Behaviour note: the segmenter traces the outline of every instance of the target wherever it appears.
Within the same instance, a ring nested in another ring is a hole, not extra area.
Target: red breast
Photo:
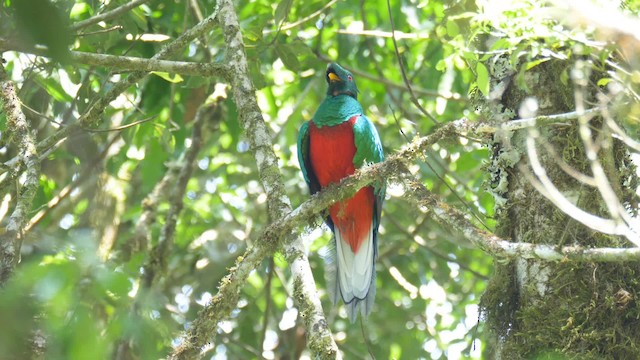
[[[356,147],[354,141],[353,126],[359,116],[356,115],[340,125],[318,127],[311,121],[309,131],[309,151],[311,163],[314,172],[321,186],[324,187],[331,183],[336,183],[355,172],[353,161],[356,151]],[[372,224],[374,201],[373,187],[363,187],[351,198],[333,205],[330,209],[330,215],[334,224],[356,254],[362,242],[368,239],[369,230]]]

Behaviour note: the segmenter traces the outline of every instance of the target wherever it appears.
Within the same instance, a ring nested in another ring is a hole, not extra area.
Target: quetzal
[[[364,165],[383,161],[384,155],[379,135],[373,123],[363,114],[363,110],[357,99],[358,91],[352,74],[337,64],[333,63],[326,68],[326,79],[328,86],[326,96],[311,120],[302,125],[298,138],[298,157],[305,180],[312,195],[332,183],[336,183],[348,176]],[[371,312],[376,290],[375,286],[378,230],[380,222],[381,210],[385,195],[385,184],[374,184],[361,189],[351,198],[334,204],[330,207],[328,217],[324,220],[334,234],[329,263],[328,285],[334,305],[341,297],[346,306],[350,320],[354,323],[359,309],[364,318]]]

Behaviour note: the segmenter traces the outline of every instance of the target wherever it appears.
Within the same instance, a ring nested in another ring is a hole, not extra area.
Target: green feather
[[[307,172],[307,165],[305,162],[307,158],[309,149],[309,122],[305,122],[301,127],[299,132],[297,141],[298,159],[305,181],[309,184],[309,176]]]
[[[358,91],[351,73],[333,62],[327,68],[326,78],[328,86],[327,96],[321,104],[312,119],[313,125],[319,128],[337,126],[355,117],[352,129],[353,133],[353,140],[356,150],[352,160],[355,168],[360,168],[371,163],[378,163],[384,161],[384,155],[379,135],[374,125],[363,113],[362,107],[357,100]],[[372,275],[367,292],[364,298],[357,297],[345,300],[349,317],[353,323],[359,310],[365,317],[371,310],[376,291],[375,284],[375,261],[377,257],[378,227],[380,223],[381,210],[385,195],[385,180],[372,183],[375,196],[374,206],[372,242],[373,250]],[[310,122],[305,122],[301,127],[298,138],[298,158],[303,174],[312,194],[322,190],[319,182],[315,175],[310,159]],[[329,277],[328,283],[329,293],[333,292],[333,299],[335,303],[342,294],[342,288],[339,284],[338,269],[336,261],[336,246],[340,233],[335,230],[332,218],[328,215],[325,221],[335,234],[332,253],[334,258],[328,262],[327,266]]]
[[[330,126],[338,125],[348,120],[355,115],[359,115],[363,113],[363,110],[359,102],[353,97],[346,95],[340,95],[336,96],[327,96],[321,104],[313,117],[313,121],[317,127]]]
[[[361,115],[355,123],[353,128],[356,151],[353,161],[355,167],[359,168],[369,163],[378,163],[384,161],[384,153],[379,135],[374,125],[365,115]],[[376,213],[374,217],[374,224],[377,229],[380,220],[382,205],[385,197],[386,187],[384,182],[376,182],[372,184],[376,198],[375,205],[376,209]]]
[[[353,160],[355,167],[359,168],[367,163],[377,163],[384,160],[384,156],[380,139],[378,133],[373,124],[365,115],[361,115],[353,126],[354,140],[357,150]]]

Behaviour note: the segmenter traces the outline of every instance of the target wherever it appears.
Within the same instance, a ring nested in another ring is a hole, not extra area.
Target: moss
[[[512,262],[501,266],[496,266],[495,272],[487,285],[487,289],[481,299],[480,306],[482,310],[482,317],[486,320],[486,324],[489,330],[494,333],[500,338],[506,337],[512,329],[515,317],[515,313],[518,307],[519,298],[517,293],[513,275],[514,265]]]
[[[313,329],[313,332],[310,332],[309,335],[318,334],[330,334],[328,325],[324,319],[317,322],[313,323],[314,318],[313,313],[320,310],[315,308],[314,304],[303,294],[303,284],[301,278],[295,278],[293,285],[294,285],[293,296],[296,300],[298,304],[299,314],[304,322],[307,329]],[[319,355],[319,359],[335,359],[337,355],[334,350],[331,337],[327,336],[309,336],[308,340],[310,348],[315,350],[314,352]]]
[[[529,260],[519,260],[509,263],[498,264],[481,302],[481,306],[495,348],[506,359],[640,359],[640,334],[637,330],[640,320],[640,267],[640,263],[612,264],[578,263],[570,262],[546,263]],[[506,145],[502,140],[492,145],[492,162],[488,169],[492,174],[492,185],[496,194],[506,199],[498,216],[497,233],[500,237],[537,244],[568,245],[578,244],[589,247],[619,247],[628,245],[626,240],[596,232],[575,221],[557,208],[535,190],[505,153],[523,153],[528,134],[525,130],[514,133]],[[550,126],[539,128],[540,134],[538,145],[540,160],[554,184],[562,193],[573,196],[578,207],[597,215],[608,216],[599,192],[566,174],[557,164],[558,156],[575,169],[590,176],[590,165],[584,154],[584,148],[576,126]],[[503,107],[517,109],[521,101],[530,96],[538,97],[542,112],[547,114],[567,112],[574,108],[572,86],[557,80],[572,64],[560,61],[549,61],[534,68],[536,76],[527,76],[523,80],[537,83],[522,88],[513,83],[501,98]],[[602,150],[602,162],[621,199],[627,199],[627,204],[637,204],[637,197],[633,192],[639,182],[624,146],[613,141],[609,154]],[[594,133],[599,127],[598,119],[592,119]],[[545,276],[538,275],[542,268]]]
[[[523,354],[522,358],[530,358],[549,351],[560,351],[566,359],[633,359],[640,358],[640,335],[637,331],[638,319],[640,315],[640,306],[636,299],[640,296],[637,277],[640,266],[616,265],[601,266],[594,264],[579,266],[572,264],[553,265],[558,274],[549,281],[549,291],[544,300],[526,308],[519,308],[515,313],[515,321],[513,326],[517,328],[503,349],[503,354]],[[535,290],[525,288],[522,302],[526,303],[526,294]]]

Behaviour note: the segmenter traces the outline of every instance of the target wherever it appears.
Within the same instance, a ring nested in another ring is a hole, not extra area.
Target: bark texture
[[[638,279],[640,268],[639,262],[615,263],[575,262],[568,259],[556,262],[521,258],[496,265],[496,271],[482,302],[488,328],[491,332],[487,358],[504,359],[523,359],[555,357],[574,359],[640,359],[640,334],[637,330],[640,311]],[[558,246],[611,247],[629,247],[630,243],[622,237],[606,235],[589,229],[563,213],[535,189],[527,177],[531,172],[525,143],[532,132],[524,129],[495,135],[491,162],[492,186],[498,207],[498,236],[514,241]],[[577,64],[564,61],[548,61],[528,71],[520,79],[515,75],[518,69],[508,70],[511,75],[494,81],[493,86],[506,88],[498,100],[483,107],[494,118],[504,121],[523,116],[528,97],[537,101],[539,115],[562,113],[575,110],[574,95],[576,88],[569,75]],[[579,207],[593,214],[606,217],[607,210],[598,190],[576,180],[558,166],[559,158],[584,174],[591,175],[577,124],[573,123],[561,126],[538,126],[536,146],[540,161],[550,178],[561,193]],[[635,178],[635,170],[623,146],[614,142],[609,148],[602,148],[597,157],[609,168],[608,177],[620,200],[630,201],[633,186],[624,186],[621,179]],[[586,101],[593,100],[598,89],[594,81],[589,81],[585,89]],[[590,124],[594,133],[600,133],[602,120],[594,116]],[[494,68],[494,74],[503,73]]]

